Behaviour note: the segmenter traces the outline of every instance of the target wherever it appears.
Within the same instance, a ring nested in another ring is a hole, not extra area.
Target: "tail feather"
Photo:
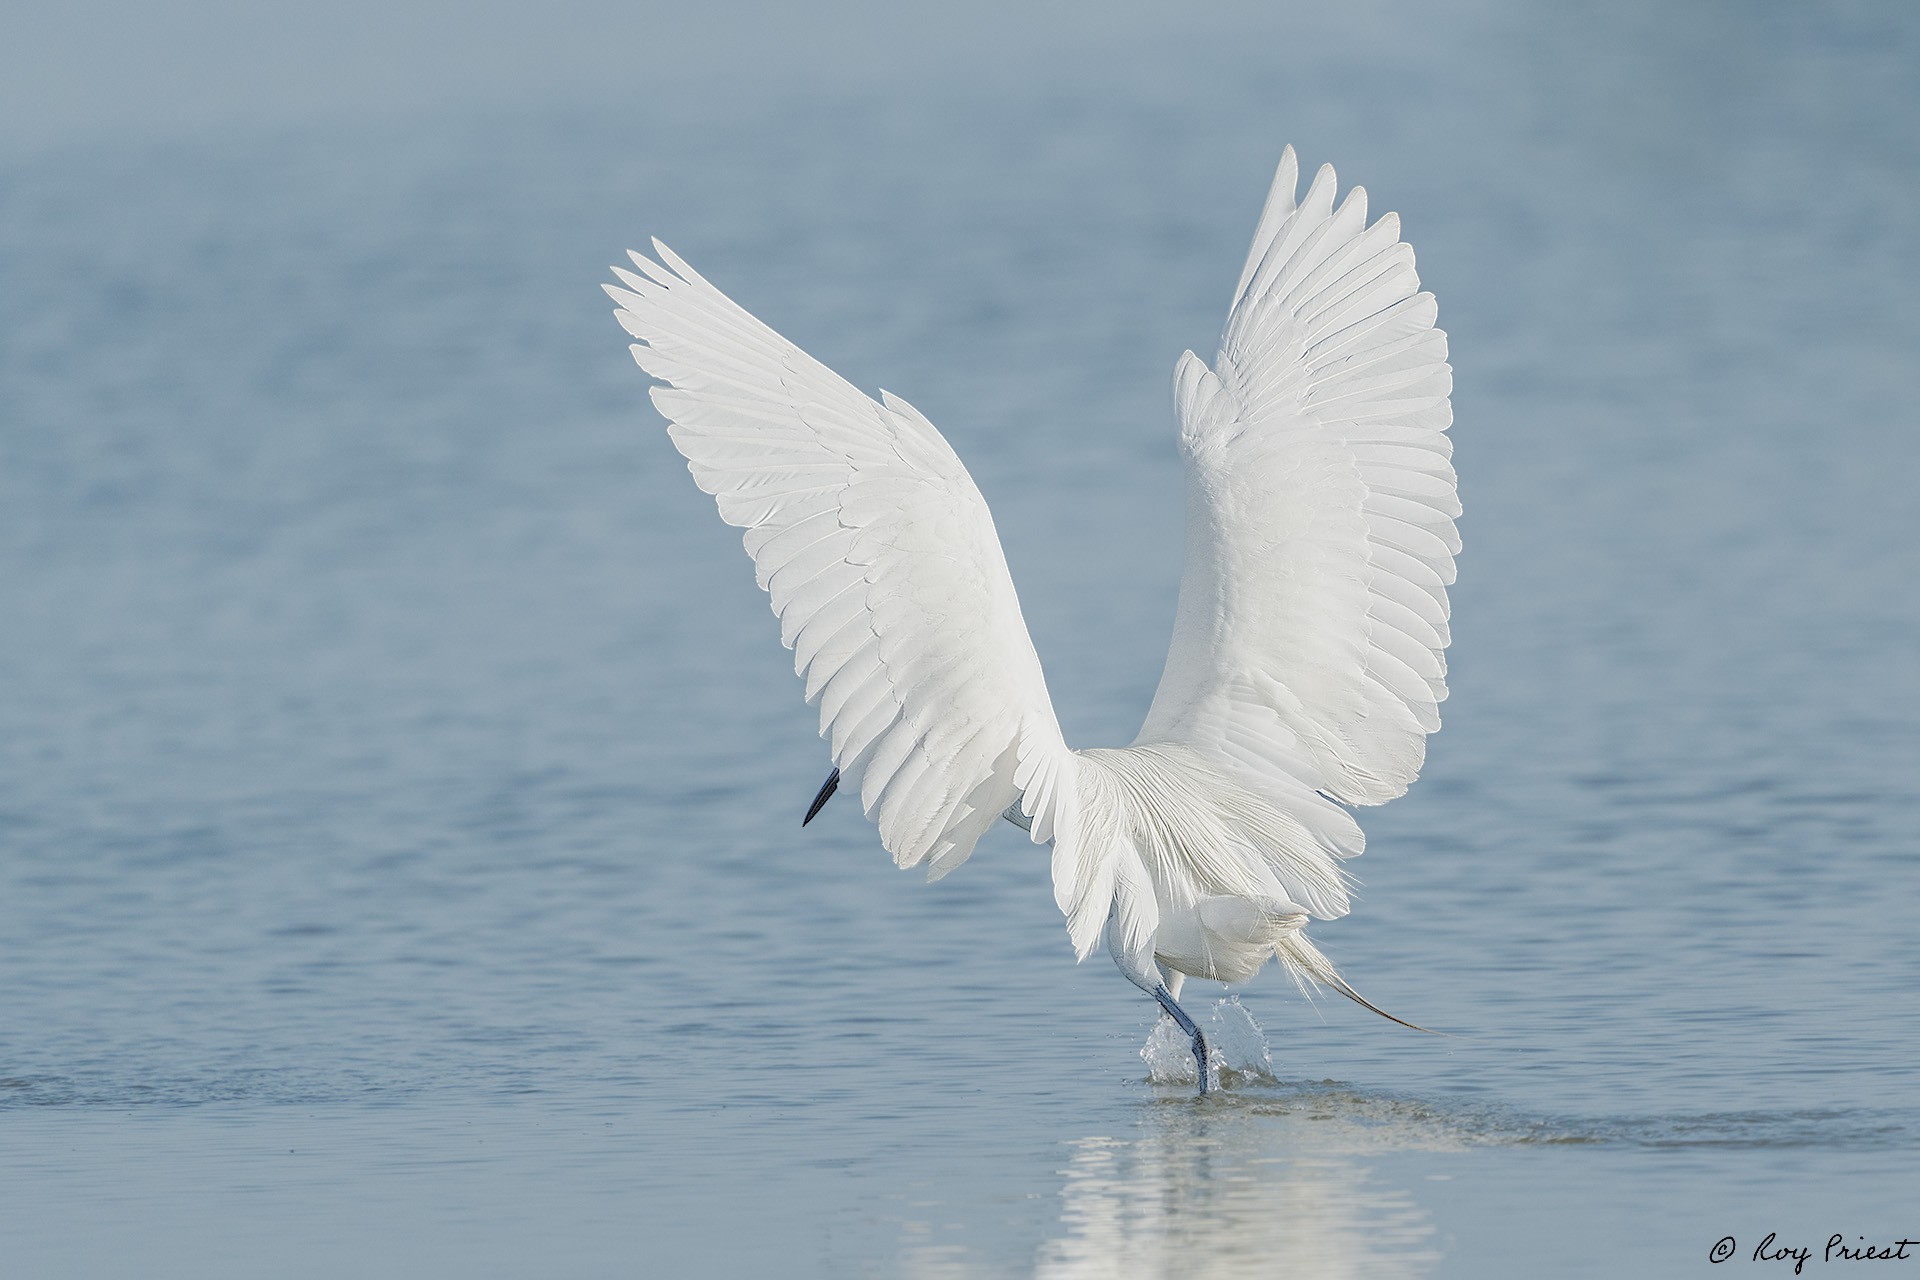
[[[1357,993],[1338,973],[1330,961],[1299,932],[1282,937],[1276,948],[1276,955],[1296,983],[1305,991],[1309,982],[1325,985],[1360,1006],[1394,1023],[1422,1033],[1445,1036],[1449,1034],[1422,1027],[1384,1011]]]

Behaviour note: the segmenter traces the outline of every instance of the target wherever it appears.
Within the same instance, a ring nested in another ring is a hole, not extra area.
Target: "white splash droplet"
[[[1218,1082],[1228,1085],[1243,1081],[1269,1083],[1276,1081],[1269,1048],[1261,1029],[1235,995],[1216,1001],[1207,1013],[1203,1027],[1210,1049],[1212,1073]],[[1163,1014],[1153,1027],[1139,1054],[1148,1067],[1150,1082],[1157,1084],[1192,1084],[1196,1081],[1195,1064],[1189,1039],[1169,1017]]]

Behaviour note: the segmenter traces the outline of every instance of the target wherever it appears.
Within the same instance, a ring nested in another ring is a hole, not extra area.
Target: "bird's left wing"
[[[699,487],[714,496],[723,519],[739,528],[775,612],[843,778],[855,787],[898,865],[925,865],[935,879],[967,859],[979,837],[1011,804],[1020,803],[1036,842],[1047,841],[1074,801],[1073,756],[1064,745],[987,505],[951,447],[920,413],[888,392],[875,402],[746,312],[656,240],[659,263],[635,252],[636,272],[614,268],[626,288],[607,285],[640,367],[662,383],[651,394]]]

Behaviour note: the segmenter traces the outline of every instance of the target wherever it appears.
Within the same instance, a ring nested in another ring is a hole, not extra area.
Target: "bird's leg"
[[[1189,1036],[1195,1056],[1200,1095],[1205,1096],[1209,1090],[1209,1050],[1203,1033],[1198,1025],[1175,1000],[1164,984],[1156,987],[1152,993],[1160,1005]]]
[[[1166,981],[1163,989],[1166,999],[1163,1006],[1190,1035],[1198,1038],[1199,1042],[1195,1049],[1200,1065],[1204,1091],[1205,1066],[1208,1054],[1203,1035],[1176,1003],[1168,1007],[1168,1002],[1177,1002],[1183,988],[1186,975],[1180,971],[1170,968],[1165,969]],[[1160,992],[1155,992],[1156,1001],[1161,1000]]]
[[[1155,998],[1162,1008],[1190,1038],[1195,1056],[1200,1095],[1209,1093],[1209,1050],[1203,1033],[1198,1025],[1177,1002],[1158,966],[1152,959],[1128,955],[1119,944],[1117,933],[1110,917],[1108,933],[1109,952],[1121,972],[1134,984]],[[1183,983],[1184,975],[1175,971],[1171,982],[1176,989]]]

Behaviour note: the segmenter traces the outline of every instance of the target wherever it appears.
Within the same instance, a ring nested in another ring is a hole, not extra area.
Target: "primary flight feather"
[[[1189,350],[1177,363],[1174,389],[1188,490],[1186,552],[1172,646],[1143,730],[1128,748],[1073,750],[1064,743],[987,505],[951,446],[913,406],[886,391],[871,399],[746,312],[658,241],[607,289],[693,477],[743,535],[836,765],[808,819],[842,781],[857,791],[895,862],[941,877],[965,861],[984,832],[1003,815],[1052,847],[1054,894],[1080,959],[1098,945],[1192,1037],[1203,1093],[1209,1077],[1205,1038],[1176,1001],[1185,976],[1244,982],[1276,956],[1292,974],[1360,999],[1302,933],[1308,918],[1337,918],[1350,906],[1342,863],[1365,843],[1348,809],[1400,796],[1417,774],[1445,692],[1448,598],[1458,540],[1446,338],[1392,213],[1369,224],[1363,188],[1337,202],[1334,170],[1323,166],[1297,203],[1298,163],[1288,147],[1268,196],[1212,368]]]

